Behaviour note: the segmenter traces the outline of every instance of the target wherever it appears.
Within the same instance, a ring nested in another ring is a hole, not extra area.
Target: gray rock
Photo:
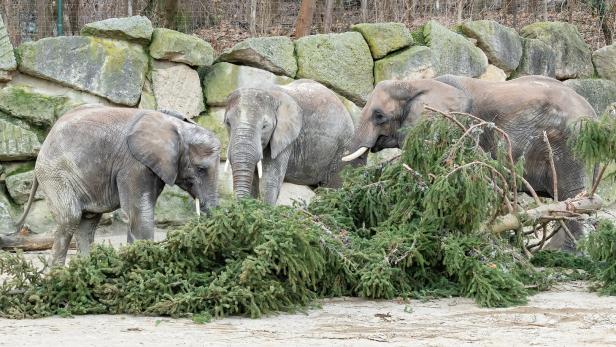
[[[9,193],[14,202],[20,205],[25,204],[28,200],[34,177],[34,171],[31,170],[6,176],[6,186]],[[35,195],[35,200],[40,200],[44,199],[41,189],[38,189]]]
[[[389,55],[382,59],[375,61],[374,66],[375,84],[381,81],[394,79],[403,80],[425,79],[435,77],[435,72],[432,63],[432,53],[430,48],[423,46],[414,46]]]
[[[11,204],[10,200],[6,195],[4,191],[3,187],[0,187],[0,235],[5,234],[9,234],[15,232],[14,219],[13,219],[16,214],[16,208]]]
[[[143,16],[131,16],[133,17],[115,18],[111,18],[87,24],[81,29],[80,34],[84,36],[92,36],[122,40],[146,45],[150,42],[153,30],[152,24],[148,18]]]
[[[212,107],[208,109],[207,114],[199,116],[194,119],[195,122],[204,128],[212,131],[221,142],[220,156],[220,160],[227,160],[227,153],[229,138],[227,130],[224,123],[225,108],[221,107]]]
[[[472,77],[478,77],[484,73],[488,64],[488,60],[485,54],[465,37],[450,30],[433,20],[424,25],[423,32],[424,39],[428,46],[432,49],[433,65],[437,76],[449,74]]]
[[[479,79],[489,81],[506,81],[507,77],[506,73],[501,69],[495,66],[490,64],[487,68],[485,73],[480,76]]]
[[[16,51],[18,56],[20,71],[27,74],[56,82],[76,89],[90,92],[108,99],[113,102],[130,106],[136,105],[139,100],[148,67],[148,58],[143,48],[139,45],[119,41],[92,37],[66,36],[64,37],[46,38],[38,41],[25,43],[18,47]]]
[[[368,45],[361,34],[356,32],[348,32],[339,34],[328,34],[305,36],[295,41],[295,47],[298,63],[297,78],[312,79],[325,85],[357,104],[364,105],[370,92],[373,88],[373,59]]]
[[[157,109],[161,110],[165,109],[179,112],[191,118],[197,116],[205,110],[200,80],[197,71],[184,64],[155,60],[152,65],[151,77],[152,79],[152,89],[156,104]]]
[[[14,117],[19,118],[33,125],[50,128],[58,117],[68,110],[71,106],[68,98],[61,96],[50,96],[34,92],[28,87],[11,85],[0,90],[0,110]]]
[[[361,33],[369,46],[374,59],[379,59],[394,51],[407,47],[413,44],[413,39],[409,30],[403,23],[362,23],[351,26],[351,29]]]
[[[180,226],[184,224],[196,215],[194,200],[185,192],[177,186],[172,187],[166,186],[159,197],[155,209],[155,222],[157,226],[161,227]]]
[[[7,116],[0,113],[0,161],[9,161],[35,159],[41,147],[41,143],[38,138],[36,133],[28,128],[25,124],[11,120]]]
[[[285,76],[279,76],[267,71],[251,67],[235,65],[230,63],[223,62],[217,63],[206,69],[203,81],[203,92],[208,106],[225,106],[228,95],[237,89],[244,88],[259,87],[268,84],[273,84],[282,85],[290,83],[294,80]]]
[[[214,51],[209,43],[193,35],[184,34],[173,30],[162,28],[158,28],[153,31],[151,46],[149,48],[151,56],[156,59],[173,61],[183,63],[194,66],[208,66],[212,64],[214,60]]]
[[[501,69],[508,75],[518,67],[522,54],[522,48],[521,39],[514,29],[504,26],[492,20],[480,20],[478,21],[465,22],[460,26],[465,35],[477,40],[477,44],[487,56],[490,63]]]
[[[572,79],[570,80],[564,81],[564,84],[573,89],[587,100],[591,104],[598,116],[608,111],[608,106],[616,101],[616,82],[602,79]]]
[[[276,204],[276,205],[293,206],[294,203],[297,202],[304,205],[308,205],[316,194],[307,186],[294,184],[283,182]]]
[[[530,39],[522,38],[523,53],[519,65],[516,71],[512,73],[511,77],[518,77],[530,75],[542,75],[555,78],[556,54],[554,50],[548,45],[542,41],[537,39]]]
[[[616,43],[599,49],[594,52],[592,57],[595,68],[599,77],[605,79],[616,81]]]
[[[246,65],[266,70],[279,75],[285,75],[292,78],[295,77],[297,70],[297,63],[294,53],[294,45],[290,38],[285,36],[280,36],[276,37],[263,37],[249,38],[237,44],[232,48],[226,51],[216,61],[234,63],[241,65]]]
[[[3,21],[2,16],[0,16],[0,72],[2,72],[2,80],[10,80],[10,75],[6,72],[15,70],[17,67],[16,61],[13,50],[13,47],[9,39],[8,33]]]
[[[592,77],[594,70],[592,63],[592,53],[589,47],[583,40],[576,27],[572,24],[561,22],[539,22],[524,27],[521,31],[521,35],[526,38],[533,38],[538,39],[553,48],[556,54],[556,60],[555,73],[557,79],[587,78]]]
[[[57,225],[54,220],[51,213],[48,205],[45,200],[37,200],[39,201],[34,201],[26,219],[25,224],[30,227],[31,230],[37,233],[52,233],[56,231]],[[23,214],[23,210],[26,205],[22,205],[17,212],[14,218],[17,219]]]

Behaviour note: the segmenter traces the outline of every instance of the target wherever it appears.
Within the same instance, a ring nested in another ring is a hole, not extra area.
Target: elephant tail
[[[22,215],[16,224],[18,234],[20,232],[22,228],[26,218],[30,210],[36,194],[39,184],[35,174],[33,181],[32,186],[28,200]]]

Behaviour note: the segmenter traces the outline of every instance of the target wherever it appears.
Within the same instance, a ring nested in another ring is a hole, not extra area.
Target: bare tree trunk
[[[252,36],[256,36],[256,20],[257,4],[257,0],[251,0],[250,9],[250,22],[249,24],[250,28],[250,32]]]
[[[176,29],[176,19],[178,7],[178,4],[179,0],[165,0],[165,5],[164,9],[165,17],[165,27],[168,28],[172,29]]]
[[[464,0],[460,0],[458,1],[457,10],[457,21],[458,23],[462,22],[462,19],[464,7],[466,1]]]
[[[518,28],[517,11],[518,13],[518,4],[517,0],[511,0],[512,9],[513,19],[513,28],[517,30]]]
[[[569,11],[568,15],[569,15],[568,21],[569,23],[573,22],[573,17],[574,11],[576,7],[576,0],[568,0],[567,2],[569,6],[568,11]]]
[[[601,27],[604,37],[606,45],[611,45],[613,42],[613,36],[612,31],[609,25],[607,18],[606,19],[605,17],[601,19]]]
[[[367,0],[361,0],[361,12],[362,22],[366,22],[367,21],[368,13],[368,6]]]
[[[324,27],[324,31],[325,33],[329,33],[331,31],[334,0],[326,0],[325,8]]]
[[[541,3],[542,3],[541,14],[541,19],[545,21],[549,20],[548,19],[548,0],[542,0]]]
[[[55,16],[52,12],[52,4],[46,1],[39,0],[35,2],[36,4],[36,39],[40,39],[46,37],[51,36],[52,32],[53,32],[52,28]]]
[[[316,5],[316,0],[302,0],[300,10],[296,21],[295,28],[295,32],[294,36],[297,38],[305,36],[310,34],[311,29]]]
[[[129,17],[133,15],[133,1],[131,0],[127,0],[127,14]]]
[[[79,14],[80,0],[65,0],[64,2],[66,5],[66,12],[68,13],[70,33],[73,35],[79,35]]]

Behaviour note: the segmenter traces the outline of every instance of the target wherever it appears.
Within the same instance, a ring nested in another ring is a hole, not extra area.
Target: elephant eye
[[[379,111],[375,111],[373,115],[374,122],[378,125],[385,123],[389,120],[388,119],[383,113]]]

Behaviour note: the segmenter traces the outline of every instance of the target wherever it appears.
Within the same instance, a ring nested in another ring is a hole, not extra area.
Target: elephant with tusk
[[[218,204],[217,183],[221,144],[214,134],[181,115],[171,111],[161,112],[95,105],[79,107],[65,114],[54,124],[41,148],[34,169],[35,175],[29,199],[23,215],[17,224],[19,230],[26,218],[38,187],[42,189],[54,219],[58,225],[52,248],[51,265],[63,265],[71,239],[75,234],[80,254],[88,254],[93,240],[95,231],[102,214],[121,208],[127,213],[129,222],[127,239],[129,243],[139,239],[154,239],[154,210],[157,199],[166,184],[178,186],[194,197],[198,214]]]
[[[362,115],[354,137],[349,148],[352,153],[344,157],[343,161],[353,160],[368,151],[377,152],[385,148],[401,148],[405,138],[404,128],[412,127],[424,114],[424,104],[445,112],[466,112],[493,123],[507,133],[511,140],[514,159],[524,158],[524,177],[540,195],[554,198],[553,180],[547,149],[543,135],[545,131],[553,148],[558,183],[557,192],[560,200],[574,197],[585,189],[586,174],[582,162],[574,158],[567,143],[571,133],[570,125],[584,117],[597,118],[593,108],[584,98],[558,80],[541,76],[527,76],[504,82],[493,82],[451,75],[446,75],[434,79],[407,81],[383,81],[376,85],[362,111]],[[553,239],[552,248],[574,249],[574,241],[560,237]],[[484,149],[491,151],[493,146],[492,134],[488,131],[481,136],[480,143]],[[571,230],[576,238],[582,234],[580,223],[569,223]]]
[[[237,197],[259,197],[268,204],[276,204],[283,181],[302,185],[335,187],[340,185],[339,172],[343,166],[341,159],[346,146],[354,134],[354,126],[351,116],[337,96],[325,86],[310,80],[297,80],[286,86],[265,86],[261,88],[246,88],[238,89],[228,97],[225,115],[225,123],[229,133],[229,142],[226,169],[232,168],[234,192]]]

